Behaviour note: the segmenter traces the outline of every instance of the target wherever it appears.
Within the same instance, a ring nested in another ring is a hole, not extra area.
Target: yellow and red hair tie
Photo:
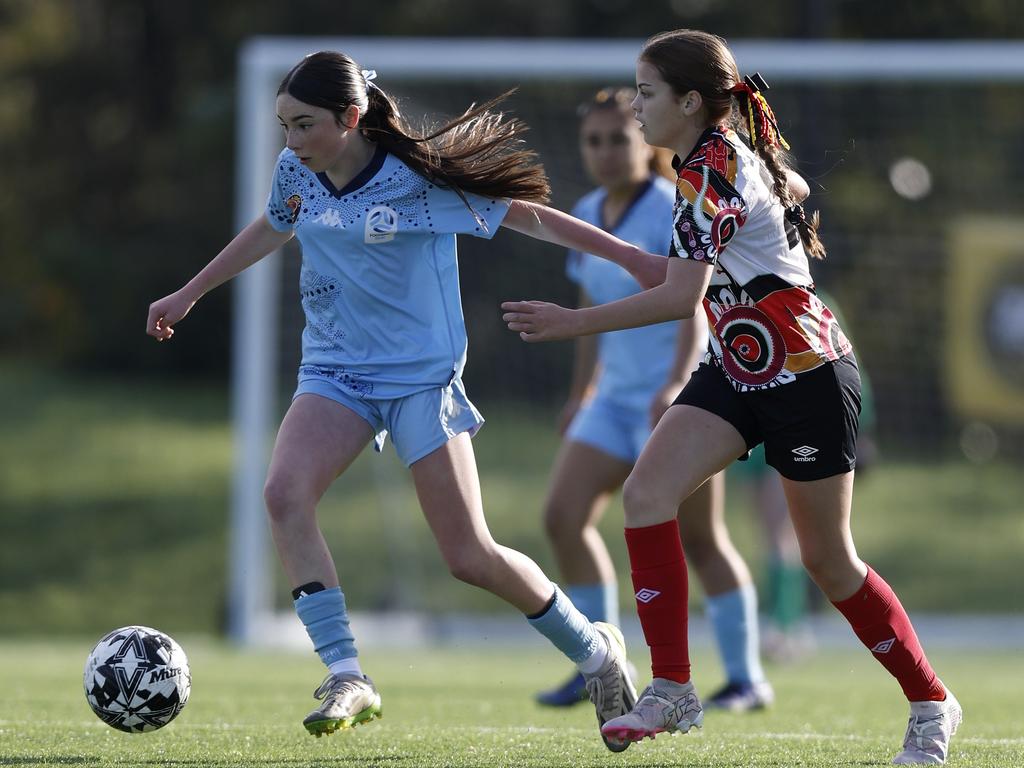
[[[769,86],[760,73],[756,73],[752,76],[745,76],[742,81],[738,83],[729,90],[733,93],[746,96],[746,108],[751,140],[756,146],[759,141],[763,144],[770,147],[780,146],[788,150],[790,146],[782,135],[773,111],[761,92],[768,90]],[[754,120],[754,110],[758,111],[759,121]]]

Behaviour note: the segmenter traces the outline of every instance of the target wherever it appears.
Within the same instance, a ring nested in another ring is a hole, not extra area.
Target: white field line
[[[783,741],[830,741],[867,742],[887,738],[882,734],[870,735],[794,732],[730,732],[720,736],[724,740],[756,741],[760,740]],[[541,734],[584,735],[593,733],[592,728],[566,727],[555,728],[526,726],[480,726],[471,728],[459,728],[464,731],[469,730],[482,735],[498,734],[521,735]],[[281,730],[295,730],[295,725],[282,723],[269,725],[255,725],[224,723],[175,723],[172,727],[175,731],[225,732]],[[953,740],[955,745],[972,744],[991,746],[1024,746],[1024,737],[1008,738],[957,737]],[[68,728],[68,720],[54,721],[26,720],[0,720],[0,728],[24,726],[29,727],[50,726]],[[85,721],[74,726],[104,730],[110,727],[98,720],[94,722]],[[419,728],[410,723],[410,735]],[[697,730],[688,735],[701,735],[701,731]]]

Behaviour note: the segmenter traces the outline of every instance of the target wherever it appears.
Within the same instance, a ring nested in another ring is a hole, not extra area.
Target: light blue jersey
[[[337,190],[325,174],[311,172],[286,148],[279,156],[265,213],[275,231],[294,231],[302,247],[300,289],[306,324],[302,337],[302,370],[321,369],[359,398],[395,399],[447,384],[460,377],[465,364],[467,339],[459,289],[456,241],[457,232],[489,238],[497,231],[508,209],[508,200],[487,198],[465,193],[472,211],[454,190],[439,187],[420,176],[397,158],[379,147],[370,164],[342,190]]]
[[[595,398],[645,415],[655,394],[667,381],[677,348],[678,320],[666,323],[604,333],[599,336],[599,376]],[[648,252],[667,255],[672,235],[672,212],[675,196],[675,186],[664,177],[654,176],[641,190],[617,223],[610,229],[603,220],[602,207],[607,193],[602,189],[594,190],[582,198],[572,210],[574,216],[602,228]],[[581,286],[595,304],[605,304],[640,292],[641,287],[628,272],[611,262],[591,254],[570,251],[567,263],[567,276]]]

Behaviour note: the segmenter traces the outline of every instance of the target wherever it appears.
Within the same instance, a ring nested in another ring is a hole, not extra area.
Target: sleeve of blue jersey
[[[286,202],[289,195],[285,188],[285,183],[282,170],[282,163],[288,150],[284,149],[279,156],[275,167],[265,212],[265,217],[272,228],[279,232],[291,231],[294,227],[294,212],[289,209]]]
[[[492,238],[496,233],[508,211],[510,203],[508,199],[486,197],[464,192],[465,202],[455,190],[431,184],[427,189],[426,216],[432,231],[438,233],[467,234],[488,239]]]

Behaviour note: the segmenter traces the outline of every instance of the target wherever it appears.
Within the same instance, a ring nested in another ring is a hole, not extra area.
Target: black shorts
[[[674,403],[687,404],[718,415],[736,428],[746,442],[748,451],[764,441],[766,462],[786,478],[798,481],[818,480],[847,472],[856,466],[856,442],[861,403],[861,382],[855,357],[849,355],[797,376],[795,381],[772,388],[737,392],[724,373],[717,367],[702,362]]]

